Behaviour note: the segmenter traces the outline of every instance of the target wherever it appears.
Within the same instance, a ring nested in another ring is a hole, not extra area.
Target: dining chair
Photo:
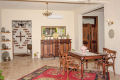
[[[63,73],[65,73],[65,69],[66,65],[65,67],[66,64],[66,60],[65,62],[66,56],[65,58],[66,54],[63,54],[63,52],[59,50],[59,57],[60,67],[60,71],[61,69]]]
[[[60,69],[61,69],[63,74],[64,74],[66,70],[68,74],[69,70],[69,69],[74,70],[72,71],[79,70],[79,64],[77,64],[74,58],[70,56],[69,56],[67,52],[59,51],[59,57],[60,65]]]
[[[108,73],[108,67],[111,66],[113,67],[114,74],[115,76],[115,63],[116,55],[116,51],[112,50],[109,49],[107,52],[106,63],[107,71]]]
[[[108,71],[108,67],[111,66],[113,67],[113,71],[115,76],[115,63],[116,55],[116,51],[106,48],[103,48],[103,53],[106,53],[107,55],[105,59],[105,65],[107,69],[107,73]],[[102,64],[102,60],[100,60],[99,62],[98,60],[98,64],[99,66],[101,62]]]
[[[80,63],[79,65],[80,62],[78,61],[77,63],[77,59],[74,59],[74,57],[67,55],[66,58],[67,67],[66,65],[67,69],[72,69],[73,71],[77,70],[78,72],[79,68]]]

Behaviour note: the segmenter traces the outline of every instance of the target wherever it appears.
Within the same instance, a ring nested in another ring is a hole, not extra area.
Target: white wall
[[[70,37],[72,40],[72,48],[74,48],[74,12],[70,11],[53,11],[53,12],[63,15],[64,18],[62,19],[49,19],[41,14],[44,12],[41,10],[28,10],[22,9],[24,10],[20,9],[18,10],[16,9],[3,9],[2,12],[2,26],[4,26],[10,30],[12,31],[12,20],[32,20],[32,42],[33,52],[31,53],[39,52],[39,58],[41,53],[40,49],[41,45],[40,47],[41,33],[41,26],[66,26],[66,33],[70,35]],[[10,37],[12,38],[12,34]],[[11,56],[12,58],[12,55]]]
[[[82,16],[79,12],[75,11],[74,17],[75,16],[74,20],[75,24],[75,30],[74,28],[75,32],[75,48],[76,50],[80,50],[80,48],[83,44],[83,42],[82,35],[83,37],[82,33],[83,35],[82,28],[83,30],[82,25]]]
[[[110,0],[110,2],[106,3],[104,7],[105,22],[105,29],[104,27],[105,31],[104,29],[105,37],[105,47],[108,48],[112,49],[117,51],[117,53],[115,65],[116,73],[119,74],[120,74],[120,8],[119,10],[120,4],[120,0]],[[108,35],[108,31],[111,29],[113,29],[115,34],[113,39],[110,39]],[[110,26],[108,26],[107,21],[109,19],[114,21],[114,24]],[[110,70],[112,71],[112,67]]]
[[[95,11],[84,15],[82,16],[98,16],[98,50],[99,52],[103,52],[104,42],[104,12],[99,12]]]

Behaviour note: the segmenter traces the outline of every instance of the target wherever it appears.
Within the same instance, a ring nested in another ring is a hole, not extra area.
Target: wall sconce
[[[108,18],[107,22],[109,26],[115,23],[111,20],[109,19]]]

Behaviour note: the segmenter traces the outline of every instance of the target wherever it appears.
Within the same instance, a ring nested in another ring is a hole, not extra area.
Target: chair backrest
[[[114,60],[113,61],[114,64],[116,56],[116,51],[112,50],[108,50],[110,51],[108,52],[110,57],[110,59]]]
[[[107,54],[109,50],[110,49],[104,48],[103,49],[103,53],[106,53]]]
[[[65,59],[67,55],[68,54],[63,51],[63,50],[59,49],[59,59],[63,60],[64,59]]]
[[[111,59],[114,64],[116,56],[116,51],[105,48],[103,48],[103,52],[107,54],[107,57],[108,61],[111,61]]]

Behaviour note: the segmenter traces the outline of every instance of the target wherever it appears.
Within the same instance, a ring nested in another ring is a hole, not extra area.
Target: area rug
[[[64,75],[59,68],[55,67],[47,66],[43,66],[45,67],[40,68],[29,74],[22,77],[23,78],[17,79],[19,80],[69,80],[67,79],[71,80],[81,80],[81,75],[79,71],[70,71],[69,73],[69,77],[67,78],[67,73],[66,71]],[[85,70],[84,72],[84,76],[83,80],[110,80],[109,75],[109,73],[106,73],[106,78],[103,77],[102,72],[98,71],[91,71]]]

